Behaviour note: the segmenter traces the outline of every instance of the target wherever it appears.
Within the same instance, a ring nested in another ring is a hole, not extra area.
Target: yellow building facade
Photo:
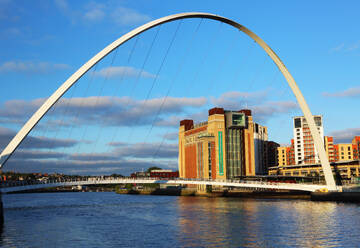
[[[352,160],[354,159],[353,154],[352,144],[337,144],[338,149],[338,161],[347,161]]]

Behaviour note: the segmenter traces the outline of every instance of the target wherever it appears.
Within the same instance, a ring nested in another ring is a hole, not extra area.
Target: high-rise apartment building
[[[268,136],[266,127],[260,125],[254,122],[250,110],[232,111],[226,111],[222,108],[214,108],[209,110],[208,121],[197,124],[194,124],[193,120],[181,120],[179,130],[179,167],[180,177],[193,178],[229,179],[241,176],[246,176],[267,173],[267,140]]]
[[[326,153],[328,157],[329,162],[333,162],[338,161],[335,158],[335,152],[334,148],[333,137],[328,136],[324,136],[324,144]]]
[[[353,159],[358,159],[359,161],[360,157],[360,136],[355,136],[352,141],[353,153]]]
[[[288,165],[287,158],[287,151],[289,148],[284,146],[283,147],[279,147],[277,148],[278,156],[278,165],[279,167]]]
[[[315,148],[313,139],[308,125],[306,120],[304,116],[293,117],[294,125],[293,131],[294,139],[294,148],[295,164],[314,164],[320,162],[318,153]],[[321,138],[324,138],[324,134],[322,122],[322,116],[318,115],[314,115],[314,120],[318,131],[319,131]]]

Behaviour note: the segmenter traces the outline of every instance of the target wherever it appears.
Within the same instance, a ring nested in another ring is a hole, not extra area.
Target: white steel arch
[[[187,13],[181,13],[163,17],[145,24],[127,33],[106,47],[82,66],[61,85],[45,102],[26,123],[1,153],[0,158],[0,168],[2,167],[23,140],[47,112],[66,92],[74,84],[89,70],[98,62],[118,47],[127,41],[145,31],[161,24],[181,19],[194,18],[203,18],[216,20],[231,25],[244,33],[250,37],[259,44],[275,63],[287,81],[295,96],[309,126],[314,142],[315,147],[318,152],[327,185],[329,190],[336,190],[336,186],[329,162],[324,147],[324,143],[317,129],[311,112],[302,94],[295,81],[283,63],[273,50],[259,37],[254,33],[242,25],[234,21],[221,16],[207,13],[191,12]]]

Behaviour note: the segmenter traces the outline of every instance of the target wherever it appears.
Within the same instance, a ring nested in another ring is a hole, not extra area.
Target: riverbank
[[[156,189],[141,189],[137,190],[133,189],[117,189],[115,192],[119,194],[142,195],[155,195],[178,196],[188,196],[211,197],[229,197],[244,198],[267,199],[299,199],[315,201],[324,201],[341,202],[360,203],[360,192],[311,192],[289,191],[263,191],[241,190],[204,192],[198,191],[195,189],[188,189],[168,188],[162,189],[158,188]]]
[[[117,189],[115,193],[122,194],[127,194],[150,195],[156,195],[179,196],[189,196],[212,197],[228,197],[251,198],[258,198],[291,199],[306,199],[310,200],[311,197],[309,192],[287,191],[257,191],[245,190],[219,191],[207,192],[197,191],[196,189],[182,188],[166,188],[162,189],[159,188],[155,189]]]

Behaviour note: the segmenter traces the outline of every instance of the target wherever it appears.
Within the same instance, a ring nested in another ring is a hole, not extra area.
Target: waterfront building
[[[353,159],[360,159],[360,136],[355,136],[352,141],[353,155]]]
[[[179,176],[179,172],[177,171],[168,170],[164,169],[160,169],[158,170],[151,170],[150,173],[150,177],[155,178],[178,178]]]
[[[295,160],[294,143],[294,139],[291,139],[291,143],[290,146],[279,146],[277,149],[279,156],[278,154],[277,161],[278,161],[277,165],[280,166],[292,165],[295,164]]]
[[[333,137],[328,136],[324,136],[324,144],[326,153],[328,157],[329,162],[334,162],[339,160],[335,159],[335,152],[334,148]]]
[[[298,165],[294,165],[278,166],[269,168],[269,175],[291,176],[312,177],[323,177],[323,173],[322,169],[321,164],[300,164]],[[335,176],[340,175],[342,179],[344,179],[350,182],[349,180],[360,176],[360,160],[354,160],[350,161],[340,161],[331,163],[331,168]]]
[[[347,144],[341,143],[343,144],[337,144],[337,150],[336,148],[337,156],[338,160],[336,161],[348,161],[353,160],[353,149],[352,144]]]
[[[308,125],[306,120],[304,116],[293,117],[294,128],[293,129],[294,140],[295,156],[295,164],[310,164],[319,163],[320,161],[318,153],[315,148],[313,139]],[[322,122],[322,116],[316,114],[314,117],[315,124],[320,134],[321,138],[324,138],[324,134]]]
[[[267,174],[268,150],[268,135],[266,127],[254,122],[250,110],[230,111],[219,108],[214,108],[209,110],[208,115],[208,120],[202,123],[194,124],[193,120],[186,119],[180,122],[179,133],[179,169],[180,177],[192,178],[229,179],[244,176],[250,176],[262,174]]]
[[[266,172],[268,168],[269,167],[277,166],[278,155],[278,151],[277,148],[281,146],[277,143],[272,141],[267,141],[266,143],[267,153],[267,157],[266,155],[267,161],[264,163],[268,166],[266,166]]]
[[[287,157],[288,152],[286,151],[290,148],[288,147],[282,146],[284,147],[279,147],[277,148],[278,156],[278,165],[279,167],[288,165],[287,160],[288,160]]]

